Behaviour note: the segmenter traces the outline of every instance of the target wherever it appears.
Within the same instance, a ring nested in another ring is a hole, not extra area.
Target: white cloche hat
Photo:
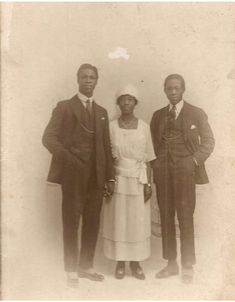
[[[116,94],[116,98],[117,100],[120,96],[125,95],[130,95],[134,97],[138,100],[139,96],[137,88],[133,85],[131,84],[129,84],[119,89]]]

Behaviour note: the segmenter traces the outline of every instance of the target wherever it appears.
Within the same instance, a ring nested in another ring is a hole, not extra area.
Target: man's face
[[[82,69],[79,74],[78,79],[77,79],[79,87],[79,91],[83,94],[88,97],[91,97],[93,94],[93,92],[97,83],[98,78],[97,80],[96,74],[94,71],[94,70],[88,68],[86,69]]]
[[[172,105],[175,105],[182,100],[182,97],[185,90],[182,85],[182,82],[178,79],[169,79],[166,83],[164,90],[168,99]]]

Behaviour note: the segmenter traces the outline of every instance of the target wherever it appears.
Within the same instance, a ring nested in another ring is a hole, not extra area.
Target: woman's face
[[[133,113],[135,107],[137,102],[136,103],[136,99],[133,96],[129,95],[124,95],[119,98],[118,103],[120,109],[123,115],[124,114],[129,114]]]

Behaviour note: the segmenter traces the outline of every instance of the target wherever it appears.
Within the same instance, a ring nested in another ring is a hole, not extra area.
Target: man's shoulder
[[[76,98],[78,102],[78,100],[77,95],[75,95],[69,99],[62,100],[57,103],[57,105],[63,107],[70,106],[70,104],[74,101],[75,101]]]
[[[97,109],[101,112],[106,113],[107,115],[107,110],[96,102],[94,103],[96,107],[96,109]]]
[[[191,104],[185,101],[184,102],[184,106],[186,111],[191,113],[193,115],[199,115],[197,116],[205,115],[205,111],[201,108]]]
[[[153,117],[161,116],[160,115],[164,113],[165,113],[168,107],[168,106],[169,105],[165,106],[155,111],[154,110]]]

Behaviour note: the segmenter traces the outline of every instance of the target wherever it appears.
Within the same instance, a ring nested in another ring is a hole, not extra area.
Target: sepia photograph
[[[235,300],[235,100],[235,3],[231,2],[68,2],[1,2],[1,286],[1,300]]]

